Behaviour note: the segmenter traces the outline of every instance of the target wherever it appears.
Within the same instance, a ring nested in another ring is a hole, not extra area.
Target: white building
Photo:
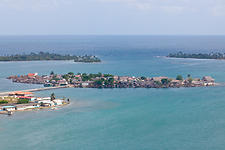
[[[54,105],[62,105],[64,100],[59,99],[55,99],[54,101],[53,99]]]

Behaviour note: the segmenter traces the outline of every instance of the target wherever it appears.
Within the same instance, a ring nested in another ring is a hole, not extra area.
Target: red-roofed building
[[[80,75],[75,75],[75,77],[79,77],[78,78],[82,76]]]
[[[33,101],[37,99],[35,97],[25,96],[19,96],[19,99],[28,99],[29,101]]]
[[[9,92],[9,96],[33,96],[33,93],[31,92],[26,92],[19,91],[10,93]]]
[[[38,75],[38,73],[28,73],[28,77],[34,77]]]

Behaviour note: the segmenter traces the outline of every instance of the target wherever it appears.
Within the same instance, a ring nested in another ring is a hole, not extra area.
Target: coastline
[[[0,63],[11,63],[9,62],[13,63],[26,62],[70,62],[84,64],[99,64],[103,62],[101,59],[101,62],[78,62],[71,60],[30,60],[26,61],[22,60],[23,61],[0,61]]]
[[[56,87],[54,88],[63,87],[86,88],[170,88],[189,87],[210,86],[214,86],[215,80],[210,76],[204,76],[200,78],[192,78],[190,74],[185,78],[182,77],[182,75],[177,75],[177,77],[173,78],[165,76],[152,77],[138,76],[140,77],[130,76],[121,76],[109,74],[96,73],[76,73],[70,72],[66,74],[56,74],[52,71],[49,75],[38,75],[38,73],[29,73],[25,75],[13,75],[6,78],[12,81],[12,82],[28,84],[41,84],[48,88]]]
[[[37,53],[32,52],[29,54],[22,54],[4,55],[0,55],[0,61],[32,61],[53,60],[73,60],[75,62],[81,62],[88,63],[97,62],[101,62],[101,61],[97,56],[91,55],[87,55],[87,54],[82,56],[67,54],[63,54],[65,55],[60,54],[45,52],[41,51]]]
[[[54,93],[52,93],[50,97],[37,97],[33,95],[35,94],[31,92],[34,92],[48,90],[50,90],[62,88],[69,88],[69,86],[62,86],[58,87],[49,87],[41,88],[31,89],[20,91],[16,91],[4,92],[0,93],[1,102],[0,107],[0,114],[12,115],[14,113],[12,112],[23,111],[28,111],[45,109],[49,108],[53,109],[57,109],[57,107],[61,107],[70,103],[70,99],[68,97],[66,101],[66,98],[56,98]]]
[[[70,88],[70,86],[60,86],[56,87],[46,87],[33,89],[21,90],[19,91],[24,92],[33,92],[42,91],[55,89],[64,88]],[[16,91],[10,91],[6,92],[0,92],[0,96],[5,96],[9,94],[9,93],[18,92]]]
[[[179,58],[175,57],[161,56],[157,56],[158,58],[171,59],[179,59],[192,60],[203,60],[201,61],[208,60],[206,61],[212,60],[225,61],[225,59],[208,59],[194,58]]]
[[[221,60],[225,60],[225,53],[216,52],[204,53],[185,53],[181,51],[180,51],[176,53],[171,53],[166,56],[166,57],[179,58],[187,58],[202,59],[208,59]]]
[[[7,111],[0,111],[0,115],[11,115],[14,113],[10,114],[8,113],[13,112],[28,112],[32,111],[37,110],[37,111],[45,109],[50,109],[54,110],[58,108],[58,107],[62,107],[69,104],[70,103],[65,103],[59,106],[55,106],[53,107],[51,106],[47,107],[43,107],[33,108],[21,110]]]

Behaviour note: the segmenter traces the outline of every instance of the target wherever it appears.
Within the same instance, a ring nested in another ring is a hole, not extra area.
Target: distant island
[[[166,57],[179,58],[188,58],[203,59],[221,59],[221,60],[225,59],[225,53],[199,53],[195,54],[189,53],[191,54],[187,53],[184,53],[180,51],[181,52],[175,53],[171,53]]]
[[[205,76],[201,78],[203,79],[197,78],[193,78],[189,74],[186,79],[179,75],[175,78],[171,78],[163,76],[159,77],[147,77],[143,76],[139,77],[129,76],[121,76],[109,74],[105,74],[99,73],[95,74],[91,73],[90,74],[84,73],[79,73],[75,74],[72,72],[65,74],[56,74],[53,72],[51,72],[50,75],[43,75],[39,76],[38,73],[30,73],[26,75],[14,76],[7,77],[14,82],[20,83],[35,84],[42,84],[46,87],[58,87],[62,86],[64,87],[87,88],[168,88],[191,87],[195,87],[212,86],[216,85],[214,79],[209,76]]]
[[[7,56],[0,56],[0,61],[34,61],[51,60],[74,60],[74,62],[82,62],[86,63],[101,62],[101,60],[95,56],[89,55],[80,56],[72,55],[64,55],[52,53],[44,52],[40,52],[38,53],[22,54],[18,54]]]

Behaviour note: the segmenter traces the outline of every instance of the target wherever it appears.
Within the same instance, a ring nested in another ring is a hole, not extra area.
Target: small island
[[[187,75],[186,79],[179,75],[175,78],[171,78],[163,76],[157,77],[147,77],[143,76],[139,77],[131,76],[121,76],[109,74],[96,73],[98,74],[92,73],[89,74],[85,73],[76,73],[70,72],[66,74],[56,74],[52,71],[49,75],[43,75],[39,76],[38,73],[30,73],[26,75],[14,76],[7,77],[14,82],[20,83],[35,84],[42,84],[46,87],[63,87],[86,88],[171,88],[188,87],[192,87],[215,86],[215,80],[209,76],[205,76],[201,78],[194,78],[193,79],[191,75]]]
[[[6,114],[11,115],[16,111],[22,111],[29,110],[42,109],[46,108],[57,109],[57,107],[62,106],[68,104],[70,100],[65,98],[56,98],[55,94],[53,93],[48,97],[38,97],[34,96],[34,93],[30,92],[20,91],[16,91],[14,92],[9,92],[8,95],[0,96],[0,114]]]
[[[18,54],[6,56],[0,56],[0,61],[35,61],[52,60],[74,60],[74,62],[81,62],[88,63],[101,62],[101,61],[98,57],[90,55],[79,56],[73,55],[64,55],[52,53],[44,52],[40,52],[38,53],[22,54]]]
[[[166,57],[177,58],[188,58],[203,59],[217,59],[224,60],[225,58],[225,53],[207,53],[209,54],[205,53],[191,54],[192,53],[188,54],[190,53],[184,53],[180,51],[181,52],[175,53],[171,53]]]

